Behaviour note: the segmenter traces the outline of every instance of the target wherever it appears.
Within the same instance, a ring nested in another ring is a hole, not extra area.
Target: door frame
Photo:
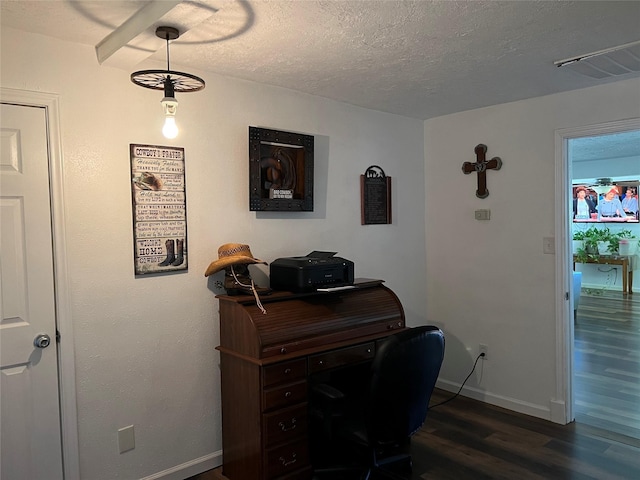
[[[555,279],[557,288],[556,307],[556,401],[552,402],[551,420],[557,423],[565,424],[575,420],[574,409],[573,382],[574,374],[574,324],[572,302],[574,296],[572,276],[571,230],[569,213],[571,209],[572,193],[571,185],[572,177],[572,168],[568,156],[568,143],[569,139],[615,133],[640,129],[640,117],[586,126],[561,129],[555,131],[555,192],[561,192],[561,197],[556,199],[555,232],[556,262]]]
[[[0,102],[10,104],[44,108],[45,112],[49,166],[50,197],[51,201],[52,247],[54,270],[56,328],[59,334],[58,351],[58,381],[59,385],[63,472],[65,480],[80,480],[75,375],[75,361],[73,327],[71,315],[70,290],[68,276],[66,246],[63,160],[61,142],[59,112],[59,95],[0,87]]]

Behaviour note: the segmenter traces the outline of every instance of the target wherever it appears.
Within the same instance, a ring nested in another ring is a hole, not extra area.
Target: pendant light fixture
[[[171,139],[176,137],[178,133],[178,129],[175,121],[175,116],[178,103],[175,97],[175,92],[194,92],[204,89],[205,83],[203,79],[194,75],[187,73],[170,70],[169,41],[179,38],[179,31],[175,28],[167,26],[159,26],[156,30],[156,36],[166,40],[167,58],[167,70],[143,70],[132,73],[130,78],[133,83],[142,87],[164,91],[164,97],[161,102],[165,118],[165,122],[162,131],[164,136]]]

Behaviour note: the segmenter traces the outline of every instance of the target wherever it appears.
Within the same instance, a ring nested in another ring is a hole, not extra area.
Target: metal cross
[[[493,169],[499,171],[503,163],[499,157],[495,157],[488,161],[486,159],[487,146],[483,144],[479,144],[474,149],[477,159],[476,163],[468,162],[464,162],[462,168],[463,173],[468,174],[475,172],[478,172],[478,187],[476,191],[476,196],[480,198],[486,198],[489,194],[486,184],[486,170]]]

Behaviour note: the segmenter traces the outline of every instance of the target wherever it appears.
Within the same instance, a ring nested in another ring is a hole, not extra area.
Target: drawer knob
[[[280,354],[284,354],[287,353],[287,349],[285,347],[281,347],[280,352],[282,353]]]
[[[284,370],[284,374],[290,374],[292,370],[290,369],[292,368],[287,368]]]
[[[295,417],[293,417],[290,421],[290,426],[287,426],[284,422],[280,422],[278,425],[281,429],[281,431],[285,432],[287,431],[294,430],[297,426]]]
[[[292,393],[291,391],[287,391],[287,393],[286,391],[284,395],[285,397],[286,398],[287,398],[291,397]]]
[[[370,348],[368,348],[367,351],[368,354],[372,353],[372,349]]]
[[[319,360],[318,363],[318,365],[323,365],[324,363],[324,361],[323,360]]]
[[[292,460],[286,460],[283,456],[279,457],[279,461],[281,462],[283,466],[288,466],[295,463],[297,461],[296,457],[296,453],[293,453],[291,459]]]

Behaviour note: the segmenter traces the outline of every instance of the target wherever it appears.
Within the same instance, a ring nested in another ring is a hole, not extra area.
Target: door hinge
[[[565,300],[569,300],[570,297],[569,292],[565,292]]]
[[[59,343],[60,342],[60,338],[61,336],[59,330],[56,330],[56,343]]]

